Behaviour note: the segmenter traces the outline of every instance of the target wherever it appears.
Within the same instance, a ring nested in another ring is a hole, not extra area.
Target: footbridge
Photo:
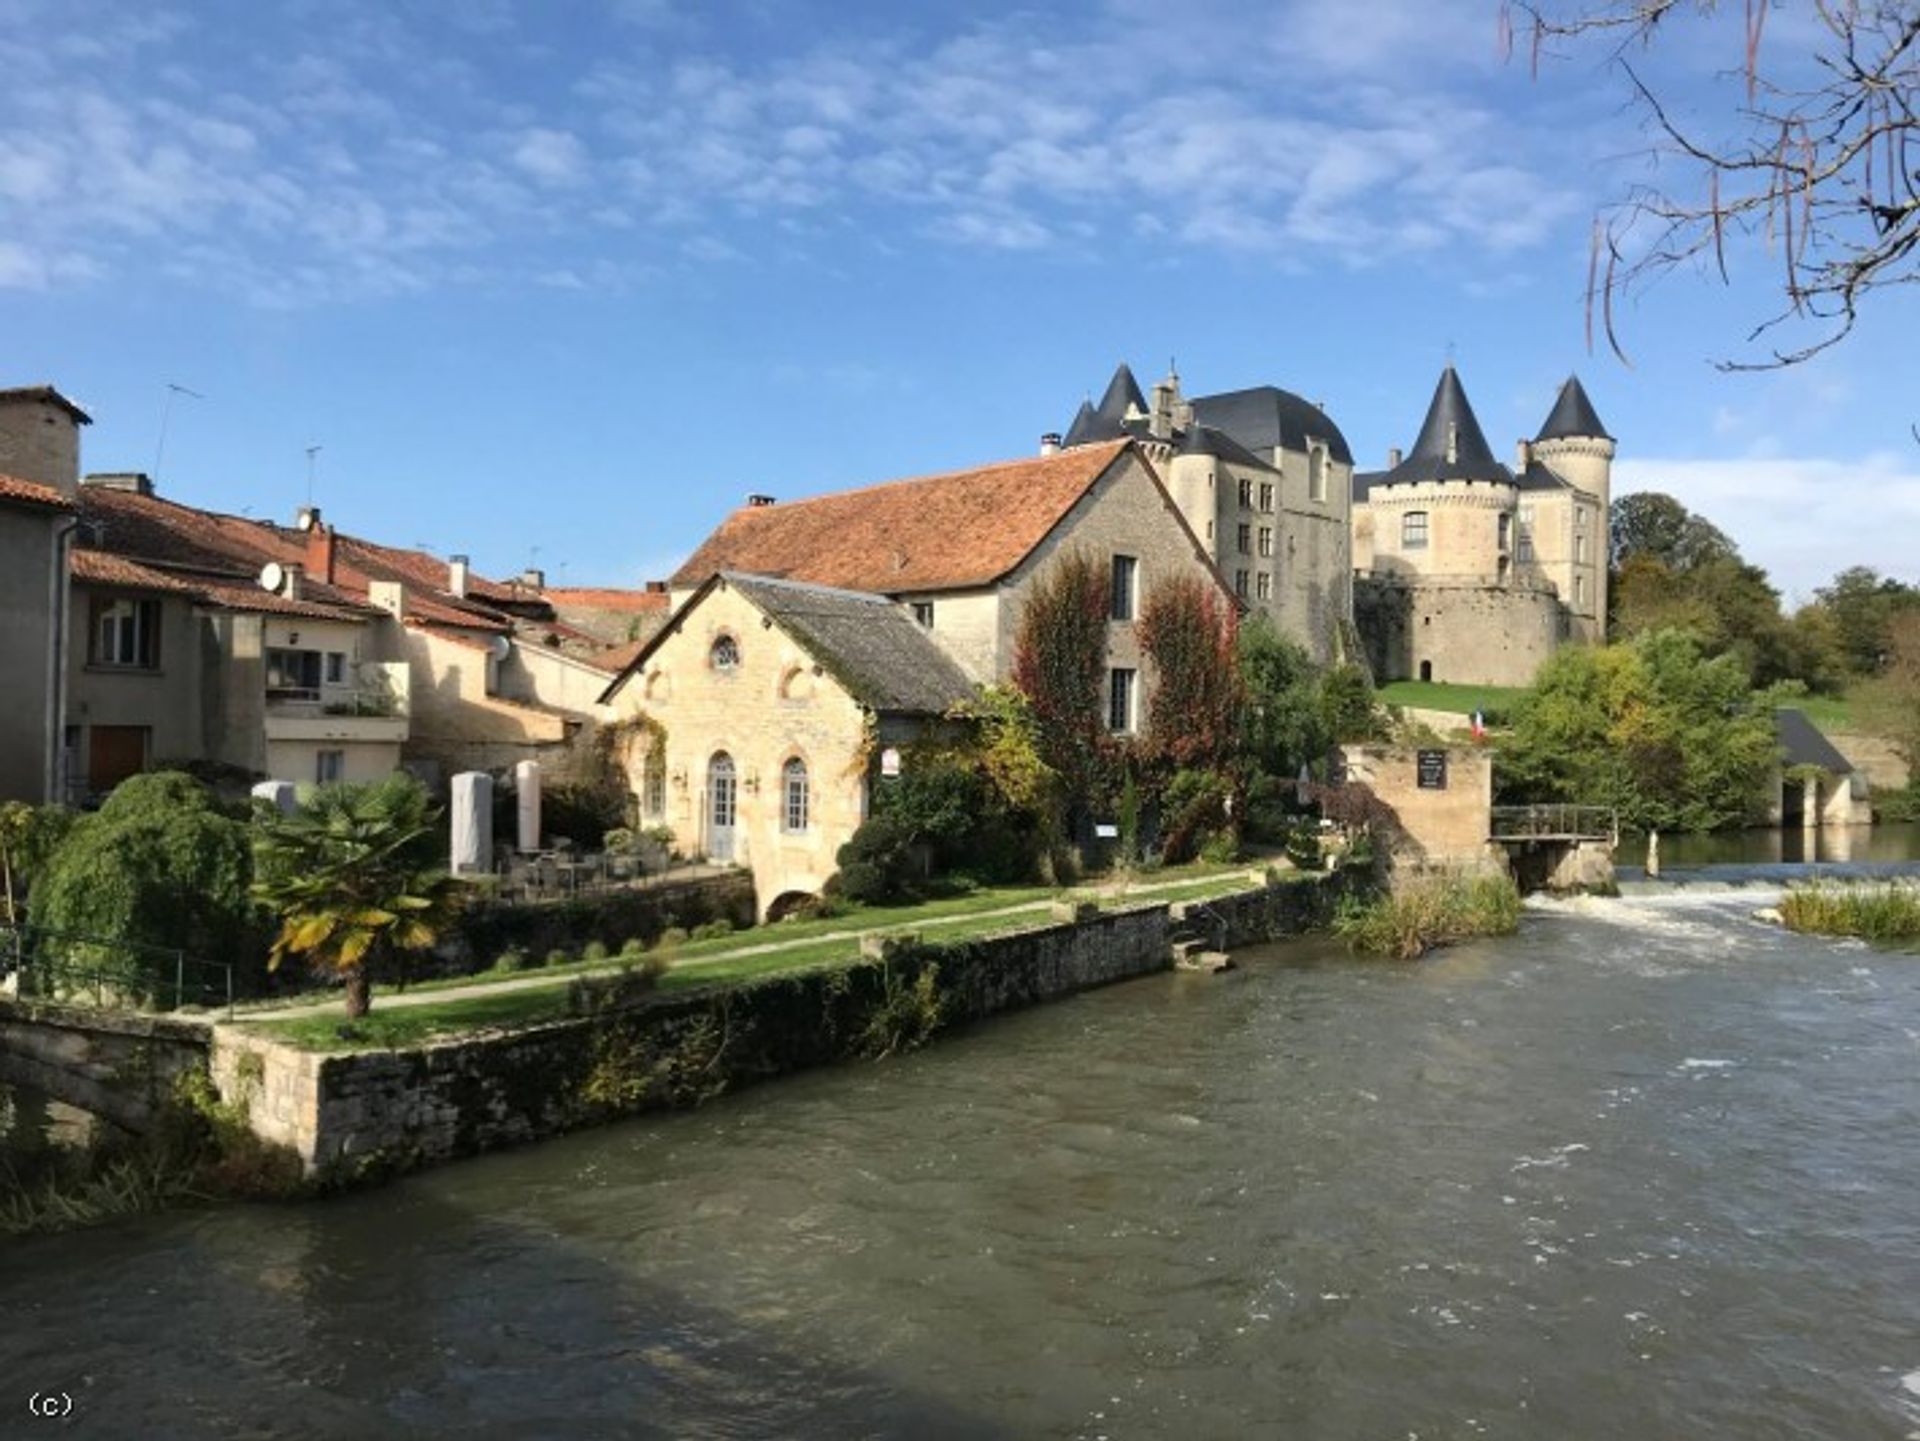
[[[1511,868],[1523,891],[1610,891],[1614,884],[1613,854],[1619,839],[1617,812],[1610,808],[1563,803],[1491,807],[1488,839],[1506,851]]]

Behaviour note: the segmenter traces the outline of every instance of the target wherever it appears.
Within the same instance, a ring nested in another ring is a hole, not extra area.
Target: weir
[[[1617,813],[1610,808],[1564,804],[1541,804],[1521,806],[1494,806],[1489,813],[1489,841],[1504,849],[1511,871],[1523,891],[1606,891],[1615,888],[1614,854],[1619,838]]]

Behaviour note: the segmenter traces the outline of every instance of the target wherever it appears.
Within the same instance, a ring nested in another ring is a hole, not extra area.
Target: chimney
[[[318,526],[321,519],[321,511],[317,506],[303,505],[296,510],[295,527],[302,531],[308,531]]]
[[[1514,467],[1516,474],[1524,474],[1531,464],[1531,445],[1529,441],[1523,438],[1516,441],[1515,463]]]
[[[283,566],[284,578],[280,594],[286,599],[297,602],[302,596],[304,569],[300,563],[288,563]]]
[[[750,493],[746,498],[746,504],[748,508],[761,508],[775,505],[775,497],[769,494],[759,493]]]
[[[544,590],[545,580],[544,570],[538,568],[528,567],[521,573],[520,582],[522,586],[537,591]]]
[[[1149,433],[1153,438],[1165,440],[1171,438],[1175,427],[1174,417],[1176,409],[1182,402],[1178,373],[1170,363],[1169,373],[1153,389],[1148,420]]]
[[[317,517],[311,527],[306,530],[304,564],[317,581],[330,586],[336,583],[336,544],[334,530],[318,522]]]
[[[1061,450],[1062,438],[1059,433],[1051,432],[1043,434],[1040,438],[1040,447],[1039,452],[1041,456],[1048,456],[1056,454]]]
[[[644,589],[646,594],[666,594],[668,589],[667,582],[660,580],[650,580],[645,582]]]
[[[1390,447],[1387,456],[1387,467],[1390,471],[1400,466],[1403,461],[1403,453],[1400,447]]]
[[[85,476],[82,482],[86,486],[150,497],[154,492],[153,480],[147,474],[139,472],[111,472],[107,473],[92,473]]]
[[[388,613],[398,619],[404,619],[406,608],[405,588],[401,583],[375,580],[368,583],[368,600],[371,605]]]
[[[455,597],[464,599],[468,596],[470,580],[470,558],[464,554],[454,554],[448,558],[448,592]]]

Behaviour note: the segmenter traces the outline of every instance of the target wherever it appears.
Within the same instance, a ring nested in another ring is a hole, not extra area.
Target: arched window
[[[807,767],[804,761],[796,757],[788,760],[783,768],[783,800],[782,827],[785,832],[792,833],[805,832],[809,827],[810,789]]]
[[[732,635],[722,634],[713,642],[710,652],[710,664],[716,671],[732,671],[738,667],[740,659],[738,642]]]

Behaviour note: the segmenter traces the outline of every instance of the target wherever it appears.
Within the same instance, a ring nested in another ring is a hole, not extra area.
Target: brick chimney
[[[155,491],[151,476],[141,472],[102,472],[87,474],[82,481],[83,486],[150,497]]]
[[[312,525],[306,530],[304,562],[306,570],[316,581],[330,586],[336,584],[336,538],[333,529],[319,521],[316,515]]]
[[[303,583],[303,566],[297,563],[290,563],[283,566],[283,580],[280,593],[286,600],[295,601],[302,599]]]

